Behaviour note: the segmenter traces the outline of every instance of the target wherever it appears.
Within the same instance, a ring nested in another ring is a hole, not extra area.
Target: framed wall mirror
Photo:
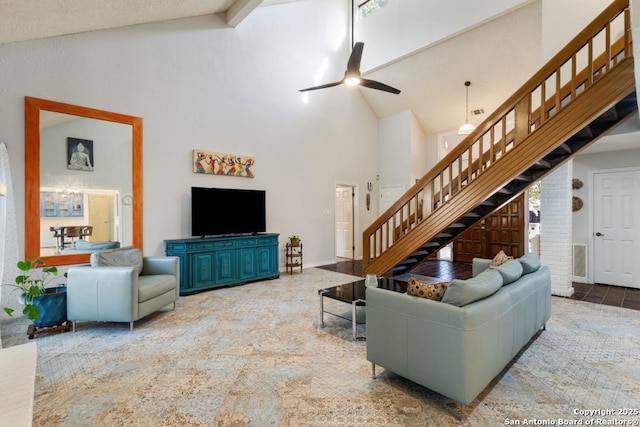
[[[37,98],[25,97],[25,258],[31,260],[40,258],[49,266],[88,263],[92,252],[130,247],[142,249],[143,232],[142,223],[142,118]]]

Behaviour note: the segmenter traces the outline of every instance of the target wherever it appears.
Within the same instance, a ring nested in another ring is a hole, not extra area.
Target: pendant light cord
[[[471,81],[467,81],[465,82],[466,90],[466,107],[465,112],[466,114],[465,119],[465,123],[468,123],[468,116],[469,112],[468,105],[468,90],[471,83],[469,82]]]

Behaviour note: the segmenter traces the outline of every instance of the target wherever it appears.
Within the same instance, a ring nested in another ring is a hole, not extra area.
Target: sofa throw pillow
[[[502,276],[503,285],[506,285],[516,281],[520,278],[523,272],[523,267],[519,260],[511,259],[498,266],[491,266],[488,268],[498,272]]]
[[[540,260],[537,254],[533,253],[528,253],[517,259],[521,264],[523,268],[523,274],[527,274],[536,271],[540,268],[541,264]]]
[[[407,293],[408,295],[430,299],[436,301],[441,301],[444,294],[450,282],[441,282],[433,283],[421,281],[413,277],[408,279]]]
[[[139,249],[131,249],[129,250],[118,250],[110,252],[95,252],[91,254],[91,267],[135,267],[138,276],[142,271],[143,265],[143,259],[142,254]]]
[[[488,297],[497,291],[502,285],[502,277],[496,270],[486,270],[474,277],[466,280],[454,279],[449,285],[442,299],[442,302],[462,307],[463,306],[478,300]]]
[[[496,254],[491,263],[490,266],[499,266],[506,262],[507,261],[514,258],[511,256],[507,256],[502,250],[497,254]]]

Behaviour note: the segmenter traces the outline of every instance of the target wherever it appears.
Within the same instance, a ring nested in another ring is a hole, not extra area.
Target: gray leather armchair
[[[170,304],[174,307],[179,295],[179,266],[177,257],[143,257],[142,269],[139,275],[137,267],[115,266],[81,266],[69,268],[67,286],[67,318],[73,322],[74,332],[77,321],[96,321],[129,322],[132,331],[134,322]]]

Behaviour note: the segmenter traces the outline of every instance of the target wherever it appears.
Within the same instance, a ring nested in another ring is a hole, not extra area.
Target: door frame
[[[595,223],[594,225],[595,217],[595,203],[593,203],[595,195],[595,175],[604,173],[627,172],[640,172],[640,166],[633,166],[629,167],[613,168],[588,170],[589,187],[588,192],[588,196],[590,203],[590,208],[588,212],[589,235],[588,244],[588,276],[587,281],[591,284],[595,283],[595,264],[596,260],[595,253]]]
[[[359,186],[355,183],[344,181],[336,181],[333,186],[333,222],[334,226],[333,235],[333,247],[334,259],[337,259],[337,245],[336,236],[337,226],[336,217],[337,219],[336,210],[336,190],[338,186],[346,186],[352,188],[354,196],[352,197],[353,233],[353,260],[358,260],[362,259],[361,237],[360,223],[359,206]]]

